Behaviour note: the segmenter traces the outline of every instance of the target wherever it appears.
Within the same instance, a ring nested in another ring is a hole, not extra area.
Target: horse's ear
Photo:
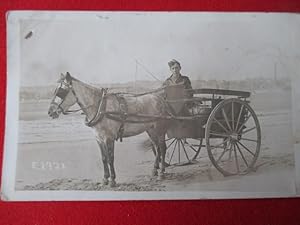
[[[65,78],[65,76],[62,72],[60,75],[60,77],[57,81],[57,83],[61,83]]]
[[[71,80],[71,76],[69,72],[67,72],[65,77],[68,82],[72,81]]]

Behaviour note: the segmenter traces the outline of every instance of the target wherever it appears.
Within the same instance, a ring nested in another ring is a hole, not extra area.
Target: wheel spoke
[[[173,138],[168,138],[164,141],[168,141],[172,139]]]
[[[247,167],[248,169],[249,166],[245,157],[240,148],[237,144],[235,144],[241,156]]]
[[[168,145],[166,149],[168,149],[176,140],[176,138],[174,138],[174,140]]]
[[[236,143],[238,143],[246,150],[251,154],[254,156],[256,155],[248,149],[248,148],[239,141]]]
[[[187,144],[194,152],[198,152],[192,145],[187,142],[183,144]]]
[[[254,127],[253,127],[242,132],[241,134],[245,134],[257,128],[256,126]]]
[[[227,125],[230,131],[232,131],[228,118],[224,109],[225,108],[222,108],[222,112],[223,116],[225,119]]]
[[[227,138],[231,136],[227,134],[215,133],[210,132],[210,133],[208,134],[222,137],[226,137]]]
[[[230,147],[229,151],[228,160],[229,162],[231,160],[232,152],[232,143],[230,141]]]
[[[184,145],[180,139],[180,142],[183,148],[185,154],[188,161],[190,161],[190,160],[187,153]]]
[[[201,138],[199,145],[198,144],[198,149],[196,153],[192,159],[193,160],[195,160],[198,156],[200,153],[201,149],[203,145],[202,144],[202,140]],[[191,147],[194,151],[196,150],[192,147],[194,146],[190,146],[190,149]]]
[[[177,141],[178,143],[178,163],[180,163],[180,150],[181,152],[180,147],[179,140]]]
[[[242,129],[243,127],[252,116],[250,112],[250,116],[248,116],[241,126],[239,128],[237,132],[238,134]]]
[[[244,106],[245,105],[242,105],[239,113],[237,121],[236,126],[234,130],[236,131],[238,128],[238,124],[239,126],[240,119]]]
[[[227,139],[225,140],[221,143],[215,146],[211,146],[211,150],[212,149],[218,148],[225,144],[228,140]]]
[[[225,149],[220,156],[216,162],[216,163],[220,163],[219,162],[224,155],[228,150]]]
[[[223,130],[227,133],[229,133],[229,132],[219,121],[215,118],[212,119],[217,122],[220,127],[224,129]]]
[[[169,162],[169,164],[170,164],[174,154],[176,147],[178,142],[176,142],[173,149]],[[176,140],[175,138],[174,140]]]
[[[229,149],[224,149],[224,150],[219,157],[216,162],[216,163],[220,163],[219,162],[228,150],[229,152],[231,148]]]
[[[243,140],[255,142],[257,143],[257,140],[245,138],[241,138],[241,140]]]
[[[235,126],[234,123],[234,102],[232,102],[232,129],[233,131]]]
[[[237,172],[240,173],[240,170],[237,156],[237,152],[234,144],[234,149],[235,161],[237,169]]]

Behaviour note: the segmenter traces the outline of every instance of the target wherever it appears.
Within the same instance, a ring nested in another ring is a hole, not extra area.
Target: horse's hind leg
[[[107,140],[106,145],[107,145],[108,153],[108,161],[110,169],[110,179],[111,177],[110,185],[111,187],[115,187],[116,186],[116,182],[115,180],[116,176],[114,166],[114,140]]]
[[[161,154],[161,175],[163,176],[165,172],[166,163],[165,163],[166,147],[165,139],[165,135],[161,135],[158,139],[159,139],[159,142],[158,143]]]
[[[154,166],[152,174],[153,176],[157,176],[158,174],[157,170],[159,169],[159,164],[161,155],[159,147],[156,147],[157,152],[155,156],[155,159]]]
[[[151,140],[152,144],[152,149],[154,153],[155,157],[154,167],[152,173],[153,176],[157,176],[158,174],[157,170],[159,169],[159,162],[161,161],[160,159],[161,155],[160,150],[158,146],[158,140],[156,136],[153,132],[149,131],[147,131],[148,134]]]
[[[101,152],[103,165],[104,169],[104,173],[103,184],[106,185],[107,185],[109,180],[107,179],[111,176],[110,175],[108,164],[108,153],[106,145],[104,142],[101,142],[97,140],[97,142],[100,148]]]

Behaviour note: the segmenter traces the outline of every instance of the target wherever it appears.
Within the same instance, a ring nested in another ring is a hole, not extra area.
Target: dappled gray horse
[[[159,162],[165,162],[166,147],[165,140],[165,135],[168,125],[168,121],[160,119],[166,112],[166,107],[162,98],[157,94],[132,95],[124,96],[112,93],[107,93],[107,89],[101,88],[96,88],[82,82],[74,78],[67,72],[66,75],[62,75],[58,82],[59,84],[55,92],[48,111],[48,115],[53,118],[58,118],[60,114],[67,114],[70,107],[77,103],[86,116],[86,125],[92,128],[96,135],[96,139],[101,150],[102,158],[104,169],[104,176],[103,183],[108,184],[110,177],[110,186],[116,186],[115,180],[116,176],[114,165],[114,142],[119,139],[136,135],[146,131],[157,150],[154,164],[153,175],[158,176]],[[165,163],[161,163],[161,175],[165,170]],[[134,116],[138,113],[138,117]]]

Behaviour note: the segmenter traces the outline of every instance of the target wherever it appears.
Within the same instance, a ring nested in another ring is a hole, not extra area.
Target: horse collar
[[[95,125],[103,119],[105,115],[106,104],[107,100],[106,96],[107,92],[107,89],[103,88],[102,90],[102,94],[98,107],[97,111],[93,118],[92,118],[89,122],[87,117],[86,116],[85,123],[86,125],[90,127],[94,126]]]

